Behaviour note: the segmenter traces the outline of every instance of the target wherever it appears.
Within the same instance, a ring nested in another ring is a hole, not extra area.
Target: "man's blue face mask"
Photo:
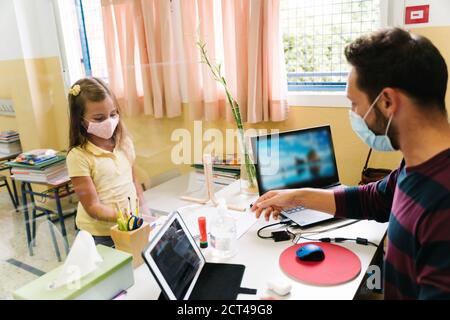
[[[378,101],[381,96],[381,92],[372,104],[367,112],[363,118],[351,109],[349,113],[351,125],[354,131],[368,146],[374,150],[380,151],[384,151],[389,152],[396,151],[392,144],[390,139],[387,135],[393,118],[393,114],[390,118],[387,125],[386,130],[384,135],[377,135],[371,130],[369,128],[365,121],[365,120],[368,115],[372,110]]]

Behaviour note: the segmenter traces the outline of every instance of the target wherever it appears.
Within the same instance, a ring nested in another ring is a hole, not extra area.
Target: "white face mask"
[[[392,144],[390,139],[387,135],[393,118],[393,114],[390,118],[384,135],[377,135],[366,125],[365,119],[372,110],[381,96],[381,92],[372,104],[367,112],[363,118],[351,109],[349,113],[351,125],[354,131],[368,146],[374,150],[387,152],[396,151]]]
[[[103,121],[98,123],[96,122],[89,122],[88,120],[89,126],[88,124],[87,132],[101,138],[105,139],[109,139],[112,137],[119,122],[119,115],[118,115],[114,117],[111,117]]]

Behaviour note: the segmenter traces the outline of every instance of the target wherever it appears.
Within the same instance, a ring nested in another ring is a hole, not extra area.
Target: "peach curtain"
[[[212,78],[207,67],[201,64],[199,52],[196,43],[199,38],[206,42],[210,59],[222,63],[225,77],[233,94],[240,105],[243,120],[250,123],[265,121],[281,121],[287,119],[287,85],[279,20],[279,0],[102,0],[103,19],[108,68],[110,84],[128,114],[135,115],[143,114],[153,115],[157,118],[179,116],[182,112],[182,103],[187,104],[190,119],[218,120],[223,119],[232,120],[230,108],[226,103],[223,90]]]

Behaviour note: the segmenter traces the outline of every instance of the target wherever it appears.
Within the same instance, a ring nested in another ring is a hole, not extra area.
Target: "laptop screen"
[[[177,300],[182,299],[186,296],[191,285],[202,266],[202,262],[178,219],[174,219],[170,224],[149,253],[151,257],[169,288]]]
[[[339,180],[334,151],[330,126],[319,127],[281,133],[272,135],[253,137],[252,142],[253,150],[256,156],[256,168],[260,195],[271,190],[307,187],[315,187],[322,188],[337,184]]]

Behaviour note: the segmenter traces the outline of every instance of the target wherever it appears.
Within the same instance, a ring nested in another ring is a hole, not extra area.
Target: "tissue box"
[[[113,298],[119,294],[122,290],[126,290],[134,284],[134,277],[132,265],[132,256],[124,252],[120,251],[101,245],[96,245],[97,250],[104,260],[99,265],[97,269],[81,278],[78,285],[65,285],[59,288],[53,289],[48,288],[53,283],[61,270],[62,266],[57,268],[12,293],[15,299],[28,300],[66,300],[70,299],[85,300],[108,300]]]
[[[149,237],[151,229],[150,225],[147,223],[145,221],[141,227],[133,231],[126,232],[118,230],[118,225],[111,227],[111,236],[114,242],[116,249],[132,254],[133,258],[133,267],[135,268],[143,264],[142,252],[145,248],[149,241]]]

